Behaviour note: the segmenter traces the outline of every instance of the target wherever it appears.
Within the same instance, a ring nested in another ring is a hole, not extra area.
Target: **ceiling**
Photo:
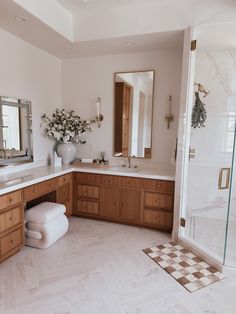
[[[60,58],[67,58],[114,54],[153,50],[182,49],[183,37],[183,30],[191,25],[195,25],[208,23],[210,17],[214,17],[218,24],[217,17],[223,12],[224,19],[228,21],[229,15],[224,12],[232,12],[232,6],[236,0],[110,0],[49,0],[45,1],[39,0],[0,0],[0,28],[5,30],[42,49]],[[21,22],[16,20],[15,16],[23,17],[25,21]],[[232,36],[236,33],[232,31]]]
[[[57,0],[58,4],[59,3],[67,10],[72,14],[77,14],[79,11],[84,10],[105,10],[109,8],[110,9],[117,9],[123,7],[130,7],[144,5],[149,5],[159,3],[163,3],[167,0]]]

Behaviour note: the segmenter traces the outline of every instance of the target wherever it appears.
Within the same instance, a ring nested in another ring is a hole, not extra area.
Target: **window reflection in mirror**
[[[115,109],[114,152],[114,156],[132,156],[142,158],[151,158],[152,121],[153,100],[154,86],[154,70],[148,71],[127,72],[119,73],[115,73],[114,77],[115,91]]]
[[[31,107],[30,102],[18,99],[0,96],[0,165],[12,163],[27,162],[32,160],[32,128]]]

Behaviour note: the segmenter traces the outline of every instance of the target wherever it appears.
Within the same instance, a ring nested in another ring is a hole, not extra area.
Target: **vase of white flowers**
[[[57,146],[57,152],[58,156],[62,158],[62,161],[64,165],[69,164],[74,161],[76,154],[76,147],[74,143],[68,142],[59,142]]]
[[[82,138],[81,138],[83,134],[90,130],[91,131],[95,122],[96,121],[83,120],[73,111],[67,111],[64,109],[57,109],[50,119],[45,113],[41,117],[45,125],[44,132],[45,136],[56,140],[58,144],[57,147],[57,153],[62,159],[63,164],[69,164],[74,160],[76,152],[76,144],[83,144],[87,142]]]

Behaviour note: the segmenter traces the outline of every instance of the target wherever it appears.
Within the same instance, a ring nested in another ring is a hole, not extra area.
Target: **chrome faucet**
[[[131,168],[132,167],[131,162],[131,158],[133,157],[129,156],[127,158],[128,164],[128,168]]]
[[[138,166],[137,165],[133,166],[132,163],[132,158],[135,158],[134,154],[133,156],[126,156],[124,160],[125,162],[123,165],[123,167],[130,168],[137,168]]]

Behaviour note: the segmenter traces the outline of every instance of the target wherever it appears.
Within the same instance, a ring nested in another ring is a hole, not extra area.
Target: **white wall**
[[[56,107],[60,107],[61,85],[61,61],[55,57],[0,29],[0,40],[1,44],[0,55],[0,95],[26,99],[30,100],[32,103],[33,127],[33,142],[34,160],[37,162],[47,160],[48,154],[52,151],[53,141],[46,139],[42,136],[42,131],[40,128],[40,117],[42,113],[46,113],[51,114]]]
[[[104,115],[104,121],[101,128],[87,135],[88,144],[78,146],[77,157],[83,157],[88,156],[97,157],[97,153],[102,151],[106,152],[107,158],[111,160],[113,149],[114,93],[113,78],[114,72],[130,71],[135,70],[155,70],[154,110],[153,111],[153,133],[152,142],[153,152],[151,161],[157,163],[160,167],[175,168],[171,163],[171,156],[177,134],[180,84],[181,79],[182,51],[154,51],[138,53],[71,59],[62,61],[62,105],[67,108],[76,110],[82,118],[89,119],[93,118],[95,114],[95,102],[97,97],[101,95],[102,101],[102,112]],[[170,93],[173,97],[173,108],[174,120],[168,131],[164,117],[168,110],[168,97]],[[147,166],[150,161],[145,161]]]

